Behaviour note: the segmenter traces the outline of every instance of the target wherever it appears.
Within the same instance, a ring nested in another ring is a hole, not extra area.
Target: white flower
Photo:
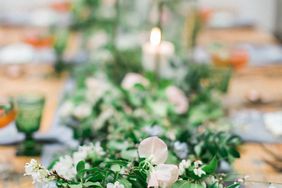
[[[149,178],[148,179],[148,187],[169,187],[174,183],[177,181],[179,175],[178,172],[179,171],[177,166],[176,165],[166,164],[160,164],[154,168],[150,174]]]
[[[140,157],[142,157],[150,159],[153,164],[161,164],[165,162],[167,158],[168,154],[168,150],[167,146],[162,140],[157,137],[150,137],[145,139],[139,144],[138,151]]]
[[[149,126],[146,126],[144,129],[145,132],[151,136],[159,136],[163,133],[163,129],[159,126],[151,126],[153,127]]]
[[[84,151],[78,151],[73,153],[73,163],[75,167],[77,163],[78,164],[80,161],[84,161],[88,156],[88,152],[83,150]]]
[[[104,92],[109,88],[108,83],[103,80],[92,77],[90,77],[85,80],[85,84],[88,90],[91,90],[99,93],[103,93]]]
[[[106,188],[124,188],[124,185],[120,184],[117,180],[114,184],[112,183],[108,183]]]
[[[159,116],[161,117],[165,117],[167,114],[167,103],[163,101],[156,101],[153,103],[151,103],[151,107],[153,112],[154,112],[154,114]]]
[[[67,156],[60,157],[59,161],[54,165],[53,170],[54,170],[58,173],[57,174],[68,180],[72,180],[76,175],[76,171],[73,160],[71,156],[65,155]]]
[[[107,82],[106,82],[102,80],[91,77],[86,79],[85,83],[87,90],[85,94],[87,100],[93,104],[95,104],[97,100],[99,100],[106,92],[110,88]]]
[[[136,84],[140,84],[144,86],[147,86],[149,83],[149,81],[145,78],[139,74],[135,73],[128,73],[124,78],[121,85],[122,87],[123,88],[128,90],[133,89]]]
[[[89,49],[94,50],[96,50],[102,47],[106,44],[107,44],[107,43],[109,39],[107,35],[107,33],[103,32],[96,32],[91,36],[90,37],[89,41],[88,39],[88,44],[87,44],[89,48]]]
[[[182,175],[186,172],[184,171],[191,166],[191,161],[189,160],[182,160],[180,164],[179,165],[179,174]]]
[[[206,184],[217,184],[218,183],[218,179],[215,178],[215,176],[208,176],[205,181],[208,183]]]
[[[79,104],[76,108],[75,106],[73,113],[74,117],[78,118],[79,119],[83,119],[91,115],[92,111],[92,109],[91,105],[90,105],[86,103],[81,103],[83,104]]]
[[[101,156],[105,155],[105,151],[104,150],[101,146],[100,142],[96,142],[98,143],[95,143],[94,147],[94,151],[96,155]]]
[[[203,165],[203,162],[199,160],[195,160],[197,161],[194,161],[194,166],[197,168]]]
[[[33,159],[32,158],[30,162],[25,164],[25,174],[28,175],[32,174],[38,167],[38,165],[39,165],[37,161]]]
[[[79,147],[78,151],[73,153],[73,161],[75,166],[76,166],[78,162],[85,160],[89,157],[89,155],[93,154],[97,156],[103,156],[105,153],[103,149],[100,144],[100,142],[98,142],[94,144],[90,143],[92,144],[81,146]]]
[[[79,147],[78,151],[74,152],[72,156],[67,155],[62,157],[60,157],[59,161],[54,165],[53,170],[54,170],[61,176],[68,180],[72,180],[76,175],[76,165],[81,161],[85,161],[90,155],[101,156],[105,155],[105,153],[99,142],[92,144],[81,146]]]
[[[98,49],[100,50],[96,50],[94,54],[93,52],[91,55],[91,59],[93,59],[93,61],[100,62],[98,61],[103,62],[108,62],[112,60],[113,60],[113,56],[111,52],[109,50],[105,49]]]
[[[75,106],[71,101],[66,101],[60,108],[59,112],[61,117],[65,118],[71,115],[73,110]]]
[[[193,171],[195,175],[197,175],[198,177],[202,177],[201,176],[206,174],[207,173],[200,168],[195,168]]]
[[[171,86],[166,89],[166,95],[170,103],[174,106],[175,110],[175,112],[179,114],[183,114],[187,112],[189,105],[188,100],[183,91],[178,88],[179,87],[173,86]]]
[[[44,183],[48,182],[52,180],[52,177],[48,175],[51,173],[45,168],[39,164],[36,160],[33,159],[29,162],[31,163],[26,163],[25,168],[25,174],[23,175],[28,175],[32,177],[33,181],[33,183],[37,182],[40,183]]]

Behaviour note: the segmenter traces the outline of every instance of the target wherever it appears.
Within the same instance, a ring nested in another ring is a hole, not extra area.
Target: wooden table
[[[58,103],[62,93],[67,77],[65,74],[60,77],[55,77],[50,71],[53,69],[48,65],[29,65],[24,67],[26,74],[19,78],[10,78],[5,74],[1,71],[0,74],[0,94],[5,96],[14,96],[23,93],[34,92],[38,92],[44,94],[46,101],[45,107],[44,109],[40,131],[45,132],[49,130],[53,124],[54,117],[57,109]],[[6,147],[2,146],[0,149],[0,166],[8,164],[8,171],[12,170],[11,174],[6,181],[1,181],[1,171],[0,174],[0,188],[28,188],[32,187],[31,180],[29,177],[23,177],[24,168],[24,164],[32,159],[28,157],[16,157],[15,153],[16,151],[15,147]]]
[[[53,123],[54,117],[57,107],[60,95],[62,92],[66,79],[66,75],[64,75],[59,78],[53,75],[52,74],[50,65],[26,65],[24,68],[26,74],[19,78],[13,78],[7,77],[5,73],[0,73],[0,94],[6,96],[16,96],[22,93],[30,93],[34,92],[42,94],[46,97],[45,109],[44,109],[40,131],[45,133],[50,127]],[[39,75],[41,71],[43,75]]]
[[[235,72],[231,81],[229,91],[225,99],[225,105],[229,110],[230,112],[237,111],[244,109],[249,109],[258,110],[262,112],[282,111],[282,66],[272,65],[273,66],[255,67],[249,67],[238,72]],[[274,161],[273,157],[270,153],[272,152],[278,156],[282,156],[282,144],[266,144],[262,145],[257,143],[245,143],[241,148],[241,158],[234,163],[234,170],[240,174],[250,176],[249,180],[258,181],[282,183],[282,173],[277,172],[274,168],[269,165],[265,160]],[[264,103],[260,104],[252,104],[248,102],[247,97],[252,89],[256,91],[261,97]],[[282,168],[282,161],[276,162],[278,167]]]
[[[245,98],[250,89],[254,89],[261,93],[264,99],[272,101],[269,105],[255,106],[249,106],[247,107],[270,111],[275,110],[279,110],[281,107],[279,102],[282,101],[282,67],[272,66],[262,68],[250,67],[235,74],[231,81],[230,90],[226,97],[226,105],[235,110],[239,110],[246,107]],[[47,100],[46,108],[42,123],[41,131],[47,131],[51,126],[58,103],[58,98],[63,88],[66,77],[59,78],[50,77],[44,78],[33,75],[28,76],[23,79],[9,79],[2,74],[0,77],[0,86],[1,84],[0,94],[13,94],[26,91],[37,90],[45,93]],[[271,159],[269,154],[261,145],[254,143],[246,143],[241,148],[241,159],[237,160],[234,165],[234,169],[240,174],[250,175],[252,180],[282,182],[282,174],[276,172],[270,166],[263,162],[263,159]],[[246,30],[209,30],[202,33],[199,39],[200,45],[207,45],[213,42],[220,41],[223,43],[232,45],[242,42],[248,42],[258,44],[264,44],[275,43],[275,40],[268,34],[254,30]],[[0,164],[7,163],[11,165],[15,172],[19,174],[23,173],[23,166],[30,158],[20,157],[15,157],[15,148],[9,147],[0,147]],[[22,36],[19,32],[9,28],[0,28],[0,44],[7,44],[16,41],[21,40]],[[27,188],[32,187],[30,179],[24,178],[20,178],[20,182],[13,183],[7,186],[0,182],[0,188],[11,188],[16,187]],[[275,145],[271,144],[266,146],[271,150],[282,157],[282,144]],[[8,39],[7,32],[10,33],[13,39]],[[36,68],[46,70],[46,68],[38,67]],[[31,67],[26,70],[35,70]],[[232,36],[229,35],[232,31]]]
[[[207,29],[201,32],[199,37],[198,42],[201,45],[208,45],[215,42],[219,42],[226,45],[234,45],[242,43],[261,44],[272,44],[276,43],[276,41],[274,37],[270,34],[256,29],[248,28],[234,28],[230,29]]]

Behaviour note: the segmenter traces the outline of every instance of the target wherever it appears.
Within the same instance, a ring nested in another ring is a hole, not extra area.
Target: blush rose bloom
[[[135,73],[130,73],[126,74],[126,75],[122,81],[122,84],[121,85],[123,89],[127,89],[128,90],[133,89],[136,84],[140,84],[144,86],[146,86],[150,83],[149,82],[146,78],[139,74]]]
[[[167,146],[162,140],[157,137],[150,137],[145,139],[139,144],[138,151],[140,157],[144,157],[150,159],[153,164],[158,165],[154,167],[153,167],[147,180],[148,186],[149,187],[169,187],[178,180],[179,172],[177,165],[166,164],[162,164],[167,160],[168,154],[168,150]]]
[[[183,91],[178,88],[179,87],[173,86],[169,86],[166,90],[165,92],[168,99],[170,103],[174,106],[175,110],[175,112],[179,114],[183,114],[187,112],[189,105],[188,100]]]

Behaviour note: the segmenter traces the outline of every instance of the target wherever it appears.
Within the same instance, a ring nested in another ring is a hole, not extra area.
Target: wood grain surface
[[[281,110],[282,98],[282,66],[269,66],[265,67],[249,67],[234,74],[230,85],[229,92],[225,98],[226,106],[232,110],[239,110],[247,107],[248,108],[260,109],[266,111]],[[59,98],[67,76],[59,78],[48,76],[50,72],[50,67],[31,65],[25,68],[27,73],[24,77],[16,79],[8,78],[3,71],[3,66],[0,70],[0,95],[15,95],[24,92],[38,91],[44,93],[47,99],[47,103],[45,109],[40,131],[47,131],[52,124],[57,107]],[[234,168],[237,173],[243,175],[249,175],[251,180],[267,181],[278,182],[282,183],[282,173],[277,171],[271,166],[264,160],[274,161],[273,157],[265,147],[272,151],[279,156],[282,156],[282,144],[271,144],[263,146],[256,143],[245,143],[241,148],[241,158],[234,163]],[[266,33],[254,30],[208,30],[202,33],[199,40],[202,45],[205,45],[215,41],[219,41],[231,45],[242,42],[248,42],[256,44],[265,44],[276,43],[272,36]],[[28,188],[33,187],[30,179],[22,176],[24,164],[31,158],[20,158],[15,156],[15,148],[11,147],[0,147],[0,167],[7,164],[13,171],[11,176],[4,181],[0,179],[0,188],[15,188],[13,187]],[[10,29],[0,28],[0,44],[7,44],[21,39],[22,35],[19,28],[15,29]],[[246,95],[251,90],[256,90],[267,103],[262,105],[248,106],[246,102]],[[6,37],[7,31],[10,32],[10,37]],[[28,28],[23,30],[28,32]]]

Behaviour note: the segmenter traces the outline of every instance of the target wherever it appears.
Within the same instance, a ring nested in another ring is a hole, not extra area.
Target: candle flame
[[[152,29],[150,37],[150,41],[152,45],[157,46],[161,43],[161,32],[160,28],[155,27],[155,28]]]

